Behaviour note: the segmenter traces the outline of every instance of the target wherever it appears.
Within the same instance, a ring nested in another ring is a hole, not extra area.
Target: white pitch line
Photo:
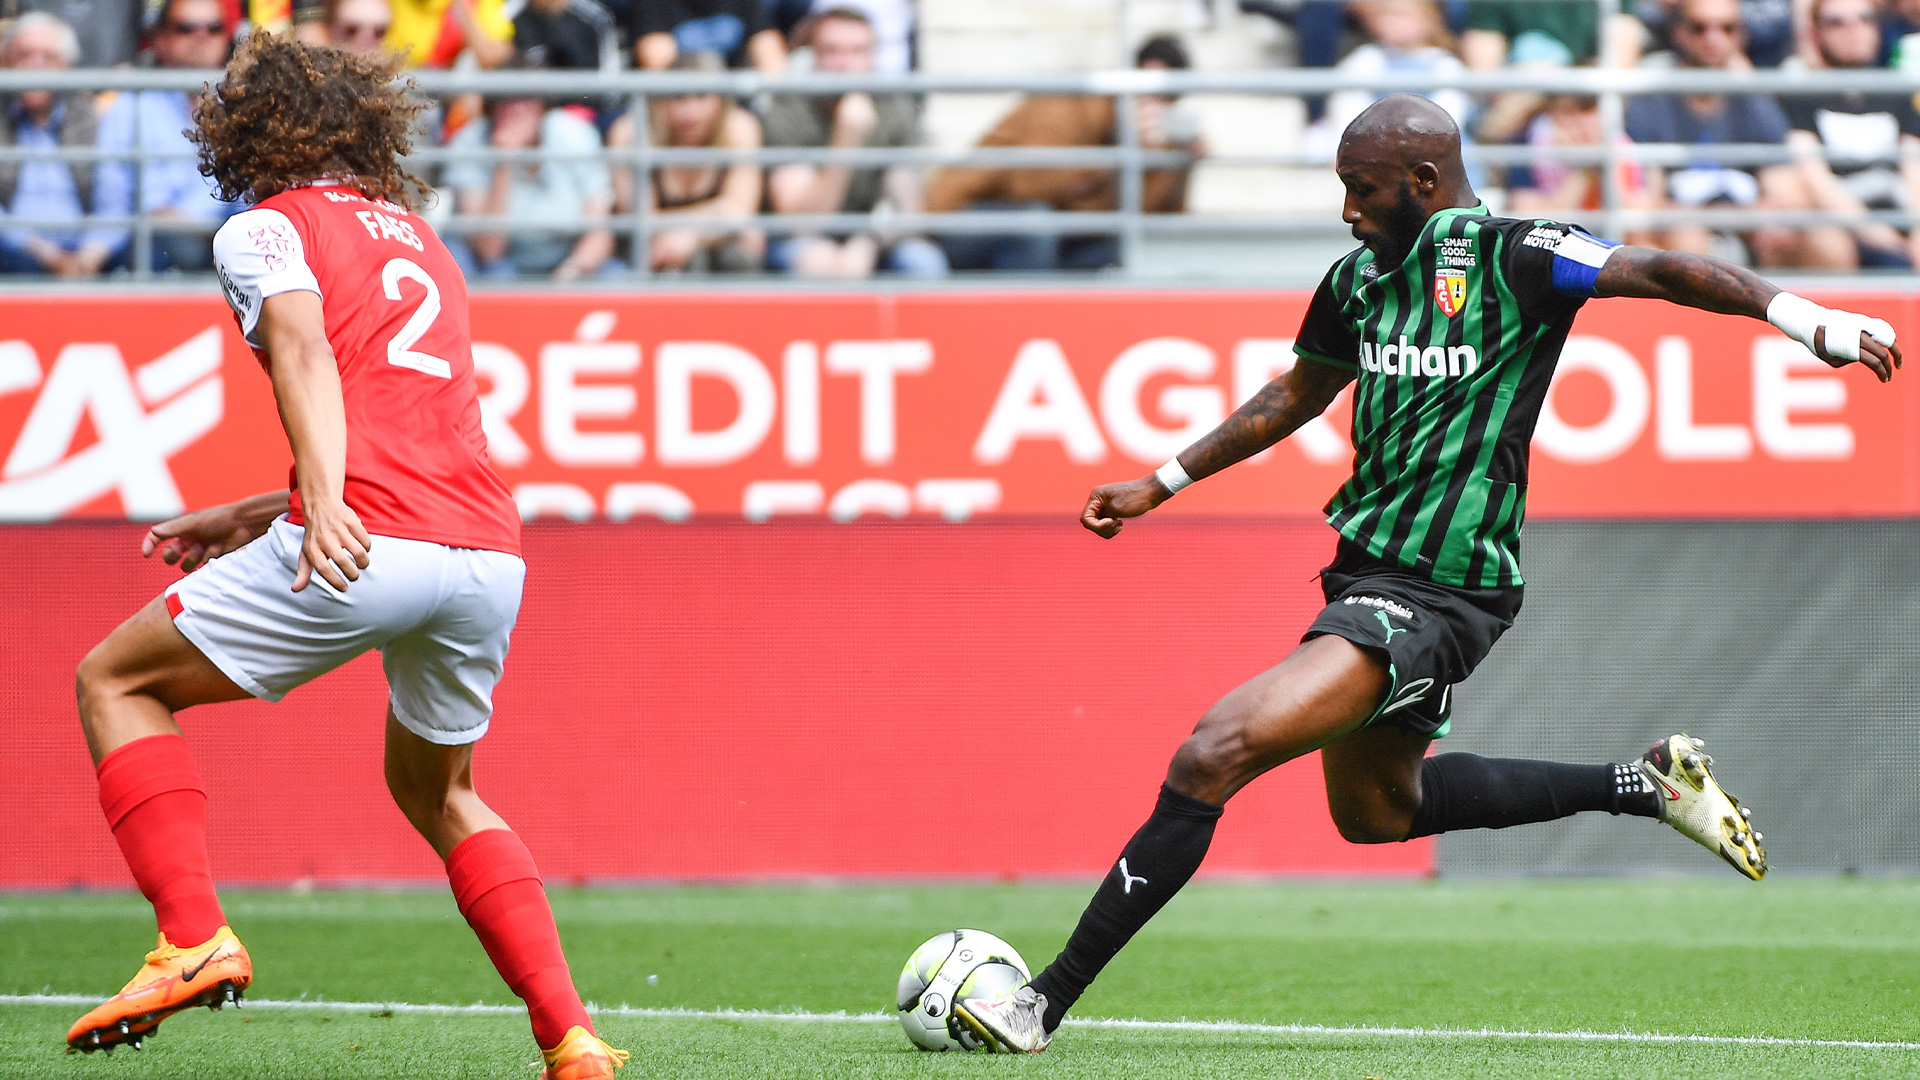
[[[1067,1019],[1068,1026],[1127,1030],[1243,1034],[1451,1039],[1518,1040],[1607,1043],[1716,1045],[1754,1047],[1793,1047],[1904,1051],[1920,1050],[1920,1042],[1625,1032],[1430,1028],[1361,1025],[1349,1026],[1187,1020],[1169,1021],[1107,1018],[1086,1019]],[[733,1009],[718,1010],[588,1005],[589,1011],[598,1015],[650,1019],[678,1019],[773,1022],[886,1024],[894,1022],[896,1015],[882,1011],[859,1013]],[[436,1015],[524,1015],[524,1007],[511,1005],[333,1001],[300,998],[295,1000],[247,999],[244,1007],[270,1010],[391,1012]],[[101,1000],[97,996],[44,993],[0,996],[0,1005],[47,1005],[92,1006]]]

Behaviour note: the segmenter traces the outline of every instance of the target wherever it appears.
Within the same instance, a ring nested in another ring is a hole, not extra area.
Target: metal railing
[[[1709,208],[1631,210],[1618,181],[1623,164],[1759,166],[1797,161],[1803,156],[1780,145],[1625,144],[1625,101],[1648,94],[1750,94],[1829,97],[1846,93],[1911,95],[1920,90],[1920,78],[1890,70],[1748,71],[1596,68],[1477,70],[1447,79],[1415,75],[1357,76],[1331,69],[1226,72],[1121,70],[1027,75],[902,74],[874,75],[574,71],[414,72],[421,93],[438,97],[461,95],[624,98],[641,118],[654,98],[718,93],[744,101],[766,100],[765,95],[1045,93],[1105,96],[1116,100],[1116,145],[1092,147],[861,148],[767,148],[751,151],[650,145],[646,123],[635,123],[635,145],[580,154],[632,175],[636,194],[629,214],[584,228],[612,228],[632,239],[637,276],[647,275],[646,246],[663,229],[760,230],[772,235],[880,230],[889,235],[986,235],[1010,233],[1117,237],[1122,275],[1151,274],[1143,248],[1150,239],[1190,236],[1336,237],[1347,232],[1335,213],[1150,214],[1143,211],[1144,178],[1151,170],[1186,167],[1196,160],[1187,152],[1143,146],[1134,122],[1136,100],[1143,96],[1204,95],[1306,96],[1355,89],[1377,92],[1456,89],[1485,98],[1510,90],[1597,98],[1603,141],[1593,146],[1468,145],[1469,162],[1492,167],[1550,162],[1599,169],[1603,200],[1596,225],[1608,235],[1684,224],[1724,230],[1880,223],[1906,229],[1920,224],[1920,208],[1852,214]],[[924,169],[946,167],[1115,169],[1117,206],[1111,211],[971,211],[963,213],[761,214],[750,217],[659,213],[647,193],[655,168],[735,164],[745,161],[764,166],[797,163]],[[131,275],[149,279],[155,236],[207,227],[140,212],[147,164],[192,156],[150,152],[136,133],[135,148],[122,154],[81,147],[38,151],[0,146],[0,163],[49,159],[84,164],[112,159],[132,162],[136,186],[134,214],[77,221],[0,218],[0,229],[131,228]],[[219,71],[96,69],[57,72],[0,70],[0,95],[26,91],[197,91],[220,77]],[[413,160],[429,167],[466,160],[524,164],[565,158],[554,153],[422,145]],[[579,232],[584,226],[538,226],[503,217],[456,215],[443,224],[448,234]],[[1209,167],[1327,168],[1326,161],[1298,152],[1209,154]]]

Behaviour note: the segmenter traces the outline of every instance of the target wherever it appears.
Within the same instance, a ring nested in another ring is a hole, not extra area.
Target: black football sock
[[[1049,1032],[1057,1028],[1066,1012],[1119,950],[1187,883],[1203,860],[1224,807],[1184,795],[1163,785],[1154,812],[1127,844],[1114,868],[1103,881],[1059,956],[1032,983],[1048,1000],[1044,1023]]]
[[[1575,765],[1533,760],[1489,759],[1466,753],[1450,753],[1425,759],[1421,769],[1422,803],[1413,820],[1409,838],[1477,828],[1493,829],[1562,818],[1585,810],[1658,817],[1660,800],[1634,764]]]

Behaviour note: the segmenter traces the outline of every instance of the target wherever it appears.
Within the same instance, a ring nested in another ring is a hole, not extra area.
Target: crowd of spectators
[[[1302,38],[1302,62],[1363,74],[1416,73],[1443,77],[1454,70],[1612,65],[1733,71],[1890,68],[1920,73],[1920,0],[1636,0],[1606,25],[1588,0],[1356,0],[1343,4],[1240,0],[1240,7],[1291,22]],[[1816,269],[1911,268],[1920,257],[1920,233],[1875,222],[1865,210],[1920,212],[1920,116],[1910,95],[1640,95],[1627,100],[1622,144],[1679,144],[1690,148],[1689,161],[1669,169],[1622,160],[1615,180],[1625,208],[1652,211],[1721,207],[1751,211],[1749,222],[1774,212],[1821,211],[1854,214],[1858,225],[1799,228],[1763,227],[1714,232],[1695,224],[1627,236],[1633,242],[1713,253],[1759,266]],[[1599,147],[1604,136],[1594,97],[1510,92],[1473,102],[1455,90],[1429,95],[1457,118],[1469,143],[1537,147],[1536,159],[1486,178],[1485,187],[1503,191],[1510,213],[1577,218],[1602,206],[1601,168],[1565,161],[1565,149]],[[1305,140],[1305,152],[1330,161],[1340,128],[1377,95],[1349,90],[1311,103],[1316,119]],[[1759,162],[1710,149],[1731,144],[1782,148],[1779,161]]]
[[[770,273],[822,278],[937,277],[960,271],[1098,271],[1120,261],[1118,237],[1018,225],[1031,210],[1116,211],[1122,198],[1115,167],[952,166],[837,160],[833,151],[926,146],[923,99],[905,93],[653,97],[639,116],[624,95],[553,98],[463,95],[436,102],[421,145],[443,148],[419,164],[459,227],[442,230],[470,275],[570,279],[631,273]],[[413,68],[902,72],[914,67],[916,0],[0,0],[0,65],[22,69],[136,65],[185,68],[219,67],[241,33],[286,31],[310,43],[399,54]],[[1606,24],[1590,0],[1238,0],[1241,9],[1291,24],[1302,63],[1372,78],[1412,74],[1444,80],[1471,70],[1611,64],[1746,71],[1757,67],[1920,70],[1920,0],[1636,0]],[[1726,206],[1766,212],[1820,210],[1853,216],[1847,225],[1714,231],[1686,224],[1628,238],[1781,268],[1911,267],[1920,255],[1920,234],[1875,221],[1867,210],[1920,211],[1920,116],[1910,95],[1772,96],[1766,94],[1633,96],[1626,105],[1624,142],[1689,145],[1688,160],[1666,168],[1622,162],[1615,187],[1632,210]],[[156,270],[207,270],[210,232],[240,207],[217,200],[185,136],[192,98],[179,90],[70,95],[30,90],[0,99],[0,146],[101,153],[0,160],[0,273],[85,276],[129,268],[141,256]],[[1483,170],[1475,179],[1515,213],[1581,218],[1602,206],[1602,169],[1560,153],[1599,145],[1603,129],[1593,97],[1510,92],[1479,98],[1444,88],[1429,95],[1455,118],[1469,142],[1534,148],[1523,166]],[[1138,93],[1124,119],[1114,98],[1037,95],[1020,101],[979,141],[982,147],[1113,147],[1129,126],[1155,158],[1141,179],[1141,207],[1156,214],[1184,211],[1192,166],[1208,153],[1196,114],[1172,97]],[[1302,153],[1329,162],[1343,126],[1380,95],[1351,89],[1312,100]],[[773,164],[671,157],[638,174],[628,163],[639,144],[666,149],[823,151]],[[1182,69],[1192,62],[1179,38],[1160,34],[1138,47],[1139,68]],[[1779,161],[1719,160],[1711,148],[1732,143],[1781,146]],[[957,231],[901,229],[897,217],[952,212]],[[139,212],[153,220],[151,245],[135,245],[125,220]],[[630,223],[644,209],[657,224],[637,251]]]

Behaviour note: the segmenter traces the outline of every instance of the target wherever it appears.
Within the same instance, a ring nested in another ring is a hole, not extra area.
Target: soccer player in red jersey
[[[78,705],[108,822],[140,888],[155,907],[160,943],[125,989],[72,1026],[68,1047],[85,1051],[142,1042],[169,1014],[237,1000],[253,977],[250,956],[227,925],[213,886],[205,840],[206,794],[174,713],[192,706],[253,696],[271,701],[372,648],[381,650],[390,687],[384,770],[394,801],[444,860],[457,904],[509,986],[525,1001],[551,1080],[609,1078],[628,1056],[598,1039],[573,984],[538,872],[525,845],[473,790],[472,745],[486,732],[525,577],[516,505],[489,464],[473,379],[465,282],[444,245],[410,207],[420,183],[399,167],[418,108],[389,61],[254,34],[237,52],[224,79],[194,112],[203,173],[254,207],[230,219],[213,241],[221,283],[243,333],[269,375],[294,458],[291,487],[154,526],[142,547],[191,572],[113,632],[80,663]]]

